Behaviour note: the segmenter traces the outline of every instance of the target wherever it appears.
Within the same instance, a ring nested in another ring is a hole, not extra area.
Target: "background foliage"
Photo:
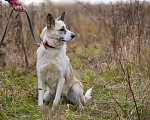
[[[77,2],[73,5],[54,5],[50,3],[42,4],[38,6],[30,5],[25,7],[31,19],[37,41],[40,42],[39,36],[46,23],[46,17],[49,12],[56,18],[64,11],[66,11],[66,17],[65,22],[70,30],[76,34],[76,38],[73,42],[67,43],[67,54],[75,71],[76,76],[83,84],[85,91],[93,85],[92,99],[86,105],[84,109],[80,109],[73,105],[69,104],[62,99],[59,106],[59,110],[53,113],[50,109],[53,102],[46,103],[42,109],[37,106],[37,86],[36,63],[36,52],[37,48],[32,41],[26,17],[24,13],[20,13],[14,12],[10,22],[5,41],[0,49],[0,119],[149,119],[150,117],[150,46],[150,4],[144,1],[144,2],[139,3],[139,1],[130,2],[130,3],[104,4],[100,4],[94,5]],[[11,8],[4,4],[0,3],[0,38],[2,38],[7,21]]]

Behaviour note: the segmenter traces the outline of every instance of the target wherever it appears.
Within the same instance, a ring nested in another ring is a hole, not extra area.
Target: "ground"
[[[19,70],[15,71],[10,69],[0,69],[0,120],[9,119],[19,120],[22,119],[51,119],[57,120],[57,119],[61,120],[68,119],[94,119],[92,120],[101,119],[110,119],[125,118],[129,117],[133,119],[138,119],[131,93],[128,88],[127,84],[119,71],[112,66],[108,66],[104,70],[100,72],[92,70],[86,70],[82,71],[78,70],[75,71],[76,77],[82,82],[84,87],[84,92],[91,87],[93,87],[92,95],[92,99],[86,103],[85,108],[81,109],[74,105],[66,101],[62,98],[59,104],[59,108],[55,112],[51,110],[52,102],[45,102],[43,108],[38,106],[37,97],[37,83],[38,85],[36,71],[32,71],[24,70],[26,71]],[[135,97],[140,113],[141,118],[148,119],[150,115],[149,109],[150,107],[148,103],[148,99],[146,97],[149,93],[145,91],[144,87],[148,87],[150,83],[147,82],[143,83],[143,85],[136,84],[136,86],[133,85],[132,87]],[[145,114],[144,111],[148,111]],[[137,91],[139,92],[137,95]],[[136,87],[141,87],[139,88]]]

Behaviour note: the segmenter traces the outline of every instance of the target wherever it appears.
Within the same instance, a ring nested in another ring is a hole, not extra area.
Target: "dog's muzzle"
[[[75,38],[75,34],[72,34],[71,37],[73,40]]]
[[[59,38],[57,39],[61,42],[66,42],[71,41],[75,38],[75,34],[71,34],[71,39],[70,40],[66,40],[63,38]]]

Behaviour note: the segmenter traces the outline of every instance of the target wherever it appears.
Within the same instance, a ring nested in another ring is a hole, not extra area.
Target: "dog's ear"
[[[60,16],[55,20],[60,20],[64,21],[65,17],[65,12],[63,12],[61,16]]]
[[[65,17],[65,12],[63,12],[61,16],[61,20],[64,21]]]
[[[51,28],[55,26],[55,21],[52,15],[50,14],[48,14],[47,17],[47,28]]]

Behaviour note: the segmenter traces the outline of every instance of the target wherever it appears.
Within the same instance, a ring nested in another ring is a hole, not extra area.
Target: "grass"
[[[0,119],[30,119],[89,119],[129,119],[127,118],[134,119],[138,119],[134,103],[131,92],[129,89],[128,84],[125,80],[126,75],[122,75],[121,68],[122,67],[118,67],[104,63],[102,71],[91,70],[91,69],[83,71],[79,70],[75,70],[76,77],[82,82],[84,87],[84,91],[93,86],[92,99],[86,103],[85,109],[81,109],[77,108],[77,106],[70,104],[62,99],[59,103],[59,108],[56,112],[51,111],[52,101],[44,103],[44,107],[42,108],[37,106],[37,80],[36,71],[22,71],[20,70],[16,71],[9,69],[0,69]],[[150,116],[149,91],[150,83],[145,74],[139,71],[132,70],[130,66],[130,77],[132,88],[138,108],[141,119],[148,119]],[[140,84],[141,80],[143,82]]]

